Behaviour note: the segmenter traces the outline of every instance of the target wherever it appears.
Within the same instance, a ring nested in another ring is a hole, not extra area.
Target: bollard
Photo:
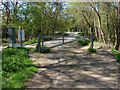
[[[40,40],[40,35],[38,35],[38,50],[40,53],[40,45],[41,47]]]
[[[64,35],[63,37],[62,41],[63,39],[63,45],[64,43]]]
[[[91,47],[93,50],[93,35],[91,35]]]
[[[44,47],[44,38],[42,36],[42,51]]]

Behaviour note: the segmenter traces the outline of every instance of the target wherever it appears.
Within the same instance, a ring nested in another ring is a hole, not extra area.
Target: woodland
[[[15,27],[17,33],[18,28],[19,26],[23,26],[24,27],[26,40],[30,40],[37,37],[39,35],[38,34],[42,36],[52,36],[60,34],[58,33],[71,32],[76,32],[76,31],[84,34],[84,36],[93,35],[94,37],[94,41],[102,42],[106,44],[110,45],[115,48],[115,49],[120,51],[120,39],[119,20],[120,15],[119,12],[119,3],[117,2],[25,2],[17,1],[19,2],[14,2],[10,0],[9,2],[1,2],[1,7],[3,7],[2,12],[2,37],[3,39],[7,39],[9,37],[8,32],[8,28],[11,27]]]

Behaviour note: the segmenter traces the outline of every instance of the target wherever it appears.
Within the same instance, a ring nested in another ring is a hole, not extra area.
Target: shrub
[[[77,43],[83,46],[88,45],[89,45],[90,41],[86,40],[82,39],[84,40],[78,40]]]
[[[26,45],[31,44],[38,43],[37,39],[32,39],[34,40],[25,41],[24,44]]]
[[[63,37],[64,36],[68,36],[70,34],[64,33]]]
[[[24,86],[25,85],[25,81],[32,76],[35,72],[37,70],[35,65],[33,65],[33,61],[29,60],[27,52],[29,51],[29,47],[28,49],[24,48],[23,49],[13,48],[7,48],[3,50],[2,53],[2,76],[3,80],[2,85],[3,88],[20,88]]]
[[[40,52],[43,53],[48,53],[52,50],[50,48],[46,47],[42,48],[41,46],[40,48]],[[35,52],[39,51],[36,49],[38,48],[34,49],[34,53]]]
[[[85,34],[83,32],[79,32],[78,35],[83,36]]]
[[[41,53],[48,53],[52,50],[50,48],[46,47],[42,48],[44,49],[41,48]]]
[[[113,51],[114,55],[117,60],[118,63],[120,63],[120,54],[117,50],[113,49]]]
[[[96,52],[96,49],[90,48],[89,47],[88,52]]]
[[[28,59],[27,51],[23,50],[25,49],[20,50],[22,49],[12,48],[6,48],[8,49],[4,49],[2,53],[2,70],[4,70],[6,72],[11,72],[9,73],[14,72],[15,72],[19,71],[28,66],[32,64],[32,61]]]
[[[120,53],[118,53],[115,55],[115,59],[116,58],[118,63],[120,63]]]
[[[31,44],[38,43],[38,40],[36,39],[32,39],[34,40],[25,41],[24,44],[26,45]],[[52,40],[52,38],[50,37],[46,38],[44,38],[44,41]],[[41,39],[41,41],[42,41],[42,40]]]
[[[46,38],[44,38],[44,41],[52,40],[52,38],[50,37]]]

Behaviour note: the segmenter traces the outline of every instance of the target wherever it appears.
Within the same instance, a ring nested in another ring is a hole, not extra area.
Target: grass
[[[90,41],[84,39],[82,40],[78,40],[77,43],[83,46],[89,45]]]
[[[9,38],[5,39],[7,38],[2,38],[2,43],[9,43]]]
[[[44,46],[43,50],[41,46],[40,49],[41,50],[40,53],[48,53],[52,50],[51,49],[45,46]],[[32,51],[37,52],[39,52],[35,49]]]
[[[55,36],[68,36],[69,34],[61,32],[57,32],[56,31]]]
[[[31,44],[38,43],[37,39],[32,39],[34,40],[25,41],[24,44],[26,45]]]
[[[38,43],[38,40],[36,39],[32,39],[34,40],[25,41],[24,44],[27,45],[31,44]],[[52,38],[50,37],[48,38],[44,38],[44,41],[52,40]],[[42,40],[41,39],[41,41],[42,41]]]
[[[78,35],[83,36],[85,34],[83,32],[79,32]]]
[[[100,42],[94,41],[94,43],[102,43],[104,42]]]
[[[96,49],[90,48],[89,47],[88,52],[94,53],[92,52],[96,52]]]
[[[113,49],[113,51],[114,55],[117,60],[118,63],[120,63],[120,54],[117,50]]]
[[[26,84],[25,82],[29,79],[30,79],[33,74],[34,74],[37,69],[35,65],[34,66],[33,61],[30,60],[27,53],[30,49],[31,48],[25,48],[21,49],[15,48],[7,48],[3,50],[2,53],[2,79],[3,79],[2,83],[2,87],[5,88],[21,88],[25,86]]]

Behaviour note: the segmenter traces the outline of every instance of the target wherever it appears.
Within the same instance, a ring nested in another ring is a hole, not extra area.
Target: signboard
[[[16,43],[16,39],[15,32],[15,28],[8,28],[9,35],[9,39],[10,43]]]
[[[20,28],[18,31],[18,40],[21,40],[19,41],[24,40],[25,40],[25,34],[24,29],[21,30]]]

